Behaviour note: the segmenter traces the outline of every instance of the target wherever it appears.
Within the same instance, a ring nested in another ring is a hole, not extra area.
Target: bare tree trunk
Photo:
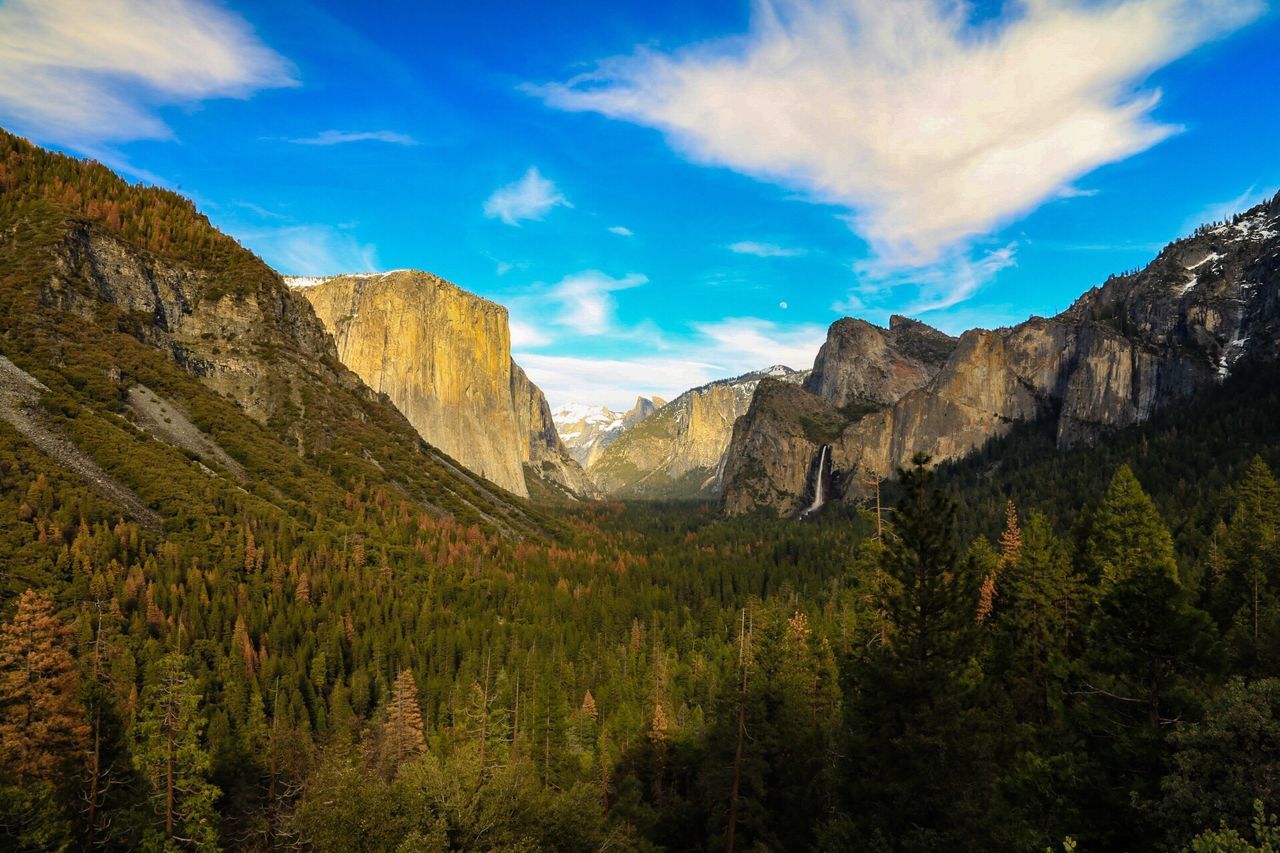
[[[739,666],[742,671],[741,692],[738,713],[736,742],[731,796],[728,820],[726,847],[727,853],[733,853],[735,846],[738,801],[739,801],[745,730],[745,716],[747,681],[747,669],[745,661],[746,623],[746,611],[744,607],[740,629]]]
[[[517,758],[519,729],[520,687],[519,675],[517,675],[515,686],[515,695],[510,754],[510,760],[513,764]]]
[[[174,737],[171,724],[166,734],[166,745],[167,749],[166,762],[166,815],[165,836],[166,840],[172,840],[174,832],[175,784],[174,779]]]
[[[88,800],[86,850],[93,851],[95,844],[96,814],[97,801],[99,796],[100,764],[101,708],[95,705],[94,726],[94,739],[93,752],[91,760],[91,776]]]

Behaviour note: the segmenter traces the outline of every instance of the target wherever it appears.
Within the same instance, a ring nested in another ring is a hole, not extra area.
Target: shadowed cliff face
[[[864,482],[889,476],[919,451],[939,461],[965,455],[1018,422],[1054,416],[1059,447],[1092,441],[1102,432],[1145,420],[1164,405],[1226,375],[1241,357],[1276,358],[1280,333],[1280,196],[1228,224],[1201,229],[1196,235],[1170,245],[1140,273],[1109,279],[1055,318],[1033,318],[1009,329],[967,331],[937,367],[896,350],[888,335],[860,321],[845,319],[833,325],[806,389],[831,412],[854,399],[893,403],[881,410],[853,418],[831,438],[833,464],[849,496],[858,496]],[[737,484],[726,478],[725,512],[742,513],[763,506],[788,514],[804,487],[800,450],[788,446],[783,455],[791,464],[760,458],[772,445],[798,441],[797,423],[818,404],[793,401],[770,414],[746,417],[729,450],[732,469],[767,473]],[[911,330],[912,345],[941,343],[940,338]],[[932,373],[914,389],[905,388],[931,368]],[[822,442],[809,440],[810,460]],[[786,408],[802,413],[787,419]]]
[[[556,435],[544,397],[511,359],[507,310],[430,274],[417,271],[398,271],[382,274],[337,276],[294,289],[308,300],[333,337],[339,358],[375,390],[388,396],[425,439],[473,471],[518,495],[529,496],[525,468],[575,494],[591,494],[591,487]]]
[[[531,476],[538,478],[572,498],[590,498],[598,496],[598,491],[561,440],[555,426],[549,404],[540,390],[513,360],[510,371],[510,385],[518,435],[526,437],[522,447],[521,463],[526,467],[526,479]]]

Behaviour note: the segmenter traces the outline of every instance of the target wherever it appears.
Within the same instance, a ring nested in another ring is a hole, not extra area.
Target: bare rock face
[[[730,515],[746,514],[760,508],[768,508],[782,516],[791,516],[799,512],[813,461],[820,448],[823,437],[813,427],[832,415],[833,407],[826,401],[795,384],[766,379],[758,385],[747,412],[735,423],[723,471],[723,509]]]
[[[1112,278],[1054,318],[1033,318],[1009,329],[968,331],[926,383],[901,395],[887,408],[851,419],[831,441],[831,461],[848,497],[858,497],[861,482],[890,476],[920,451],[939,461],[960,457],[1010,430],[1015,423],[1053,417],[1060,448],[1094,440],[1109,430],[1141,422],[1169,403],[1227,375],[1239,358],[1280,358],[1280,200],[1279,196],[1231,222],[1199,229],[1195,235],[1167,246],[1148,267],[1134,274]],[[910,375],[900,361],[889,357],[867,325],[844,319],[835,324],[807,388],[832,402],[857,397],[885,400],[904,386],[897,381]],[[772,463],[770,483],[737,493],[731,480],[723,501],[726,512],[741,513],[766,505],[786,514],[803,488],[794,464]],[[747,418],[730,451],[730,467],[743,467],[768,444],[768,437],[749,434],[750,425],[784,436],[796,433],[780,412],[772,418]]]
[[[523,370],[513,360],[510,372],[510,388],[516,420],[517,434],[526,437],[520,462],[526,469],[526,481],[530,475],[556,487],[569,497],[598,497],[597,490],[560,438],[553,420],[551,409],[541,390],[529,379]]]
[[[505,307],[481,298],[429,273],[408,270],[379,274],[342,275],[316,280],[290,279],[296,293],[307,299],[332,335],[339,358],[377,392],[386,394],[424,439],[473,471],[517,495],[529,496],[526,473],[529,469],[574,493],[589,493],[585,477],[557,438],[543,395],[511,359],[508,317]]]
[[[638,397],[633,407],[626,412],[616,412],[604,406],[576,404],[565,405],[551,412],[560,436],[571,455],[584,469],[589,469],[601,455],[607,447],[629,430],[664,406],[667,402],[660,397],[654,396],[649,398]]]
[[[805,389],[838,407],[844,406],[853,401],[866,401],[887,404],[893,403],[906,393],[922,386],[934,376],[954,348],[956,340],[918,321],[895,315],[887,331],[860,319],[844,318],[830,326],[827,339],[819,351],[812,372],[805,383]]]
[[[723,479],[723,466],[735,423],[747,410],[758,385],[767,377],[798,385],[806,376],[781,365],[729,379],[721,380],[685,392],[624,432],[592,462],[587,472],[602,491],[615,496],[637,498],[712,497],[719,493]]]
[[[165,352],[212,389],[232,399],[259,423],[277,422],[302,450],[308,399],[301,389],[316,380],[361,396],[370,395],[356,376],[339,364],[332,341],[305,300],[289,292],[265,266],[249,270],[259,274],[259,285],[237,294],[222,294],[212,272],[145,253],[99,228],[80,225],[68,230],[56,255],[58,272],[43,285],[41,298],[48,306],[93,317],[109,304],[139,319],[130,331]]]

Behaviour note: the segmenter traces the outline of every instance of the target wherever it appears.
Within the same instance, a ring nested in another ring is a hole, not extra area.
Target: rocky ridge
[[[765,507],[782,514],[793,514],[804,499],[808,466],[824,444],[828,444],[837,492],[856,499],[870,481],[889,476],[919,451],[941,460],[962,456],[1021,422],[1051,418],[1060,448],[1092,441],[1108,430],[1143,421],[1166,404],[1227,375],[1240,358],[1277,358],[1280,335],[1280,204],[1279,196],[1228,222],[1198,229],[1195,235],[1168,245],[1145,269],[1129,275],[1114,276],[1053,318],[1034,317],[1011,328],[967,331],[931,378],[884,408],[856,417],[836,432],[798,436],[794,421],[762,395],[759,412],[749,413],[731,446],[724,510],[733,515]],[[823,369],[838,379],[808,386],[830,412],[839,401],[873,386],[888,387],[879,371],[858,360],[863,350],[836,346],[837,364]],[[796,445],[787,449],[788,465],[763,458],[764,449],[785,440]]]
[[[616,412],[604,406],[570,404],[559,407],[552,412],[553,420],[562,440],[572,456],[584,469],[588,469],[606,448],[624,433],[665,405],[666,401],[659,396],[647,397],[638,397],[633,407],[625,412]]]

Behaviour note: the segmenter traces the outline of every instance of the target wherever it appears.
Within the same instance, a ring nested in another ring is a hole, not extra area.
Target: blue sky
[[[0,124],[46,145],[98,158],[129,176],[186,192],[218,224],[287,275],[425,268],[511,308],[515,354],[555,405],[572,401],[625,406],[639,393],[670,395],[703,381],[778,362],[807,368],[831,320],[848,313],[884,324],[892,312],[910,313],[953,333],[1057,312],[1108,274],[1143,265],[1164,244],[1201,222],[1240,210],[1280,189],[1280,17],[1260,0],[1051,0],[963,5],[941,0],[782,0],[764,2],[350,3],[179,0],[0,0]]]

